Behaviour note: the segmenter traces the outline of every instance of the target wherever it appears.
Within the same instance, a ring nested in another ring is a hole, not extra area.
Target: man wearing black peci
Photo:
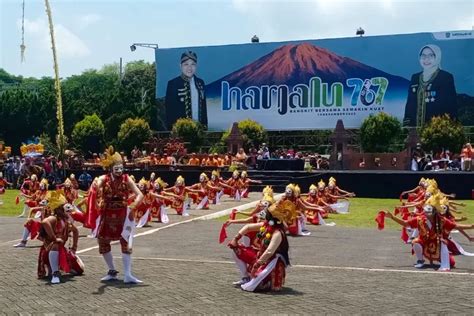
[[[207,117],[207,108],[205,92],[205,84],[203,80],[195,76],[197,65],[197,54],[191,51],[187,51],[181,55],[181,75],[169,81],[167,87],[165,100],[167,129],[171,130],[174,123],[180,118],[190,118],[201,123],[206,129],[208,124]]]

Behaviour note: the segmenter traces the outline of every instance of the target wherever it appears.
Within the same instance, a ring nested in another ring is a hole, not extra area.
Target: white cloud
[[[102,20],[102,16],[98,14],[94,13],[90,13],[79,17],[78,20],[78,25],[80,29],[84,29]]]
[[[55,37],[58,55],[62,59],[70,59],[86,57],[92,53],[83,40],[62,24],[56,24],[54,29],[55,31]],[[25,44],[27,47],[27,52],[37,51],[46,52],[51,50],[51,43],[49,29],[46,19],[39,18],[35,20],[31,20],[25,19]],[[18,21],[18,26],[21,30],[21,21]]]

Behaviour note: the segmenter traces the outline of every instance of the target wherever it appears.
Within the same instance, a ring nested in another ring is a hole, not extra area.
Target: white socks
[[[234,251],[232,251],[232,256],[240,272],[241,276],[242,279],[248,277],[249,277],[248,271],[247,270],[247,266],[245,262],[238,258]]]
[[[418,243],[414,243],[413,245],[413,249],[417,258],[417,261],[422,261],[423,259],[423,250],[422,246]]]
[[[59,271],[59,253],[60,252],[51,250],[49,253],[49,261],[51,269],[53,273]]]
[[[114,264],[113,261],[113,257],[111,251],[108,252],[103,254],[103,257],[107,265],[109,270],[115,270]]]
[[[450,263],[449,252],[446,244],[442,242],[441,241],[441,245],[440,264],[440,270],[449,271],[450,269]]]
[[[122,253],[122,258],[124,270],[124,283],[142,283],[142,281],[138,279],[131,274],[131,256],[130,254]]]
[[[26,242],[30,233],[30,232],[25,226],[24,228],[22,238],[22,242]]]

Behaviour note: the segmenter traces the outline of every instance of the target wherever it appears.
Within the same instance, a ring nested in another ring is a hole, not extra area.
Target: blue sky
[[[132,53],[128,47],[135,42],[157,43],[162,48],[248,43],[253,34],[257,34],[262,42],[299,40],[355,36],[355,30],[360,26],[364,28],[368,36],[375,35],[456,30],[472,30],[474,23],[474,0],[443,1],[439,0],[368,0],[364,1],[332,0],[293,1],[271,0],[190,0],[186,1],[158,0],[154,1],[136,0],[81,0],[50,0],[57,40],[61,77],[80,73],[87,68],[100,68],[102,65],[117,62],[121,56],[125,62],[140,59],[154,61],[154,52],[150,49],[140,48]],[[51,51],[43,0],[25,0],[25,30],[26,62],[20,63],[21,25],[21,0],[0,0],[0,67],[16,75],[41,77],[53,75]]]

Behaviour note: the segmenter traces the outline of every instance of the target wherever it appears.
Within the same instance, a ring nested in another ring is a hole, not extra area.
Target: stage
[[[330,177],[336,178],[338,187],[348,191],[355,192],[358,197],[377,198],[398,198],[400,193],[415,188],[421,178],[435,178],[441,191],[448,194],[452,193],[456,194],[456,199],[472,199],[474,187],[474,173],[457,171],[435,171],[415,172],[411,171],[351,170],[321,170],[309,172],[302,171],[266,170],[248,170],[249,179],[262,180],[264,184],[251,186],[252,191],[261,191],[265,185],[272,185],[275,192],[283,192],[285,187],[289,183],[297,183],[301,188],[303,193],[308,192],[309,186],[318,182],[322,179],[327,183]],[[151,172],[155,172],[156,177],[160,177],[171,186],[179,175],[184,176],[187,186],[199,182],[199,175],[205,171],[209,176],[213,168],[205,167],[196,167],[184,166],[181,170],[180,166],[175,170],[164,169],[144,170],[126,170],[128,174],[133,174],[137,182],[143,177],[149,179]],[[94,177],[105,173],[101,170],[87,170]],[[222,171],[221,176],[225,179],[231,178],[231,172]],[[78,178],[83,170],[69,170],[67,174],[74,173]]]

